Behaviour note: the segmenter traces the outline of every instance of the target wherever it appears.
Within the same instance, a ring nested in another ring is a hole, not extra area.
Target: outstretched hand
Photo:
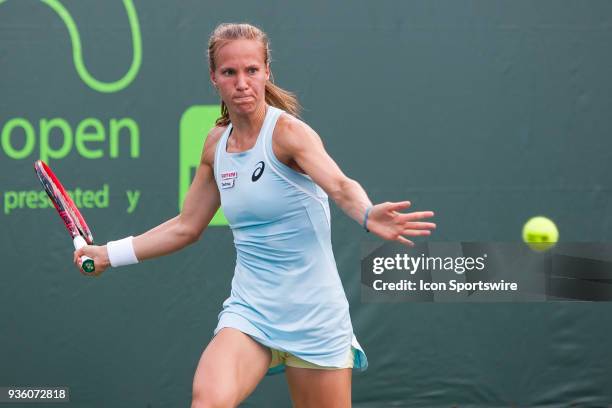
[[[398,211],[408,208],[412,204],[408,201],[402,202],[387,202],[375,205],[371,209],[368,216],[367,225],[367,229],[371,232],[386,240],[397,241],[409,247],[415,246],[413,242],[404,236],[427,236],[431,234],[431,230],[436,228],[435,223],[418,221],[435,216],[433,211],[423,211],[408,213],[402,213]]]
[[[74,251],[73,256],[73,262],[77,267],[82,274],[86,276],[97,276],[101,274],[110,264],[108,257],[106,246],[88,245]],[[81,256],[85,256],[92,258],[94,262],[95,270],[93,273],[87,273],[81,268],[80,261]]]

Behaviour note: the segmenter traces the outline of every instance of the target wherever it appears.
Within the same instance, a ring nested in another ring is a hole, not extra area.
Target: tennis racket
[[[93,237],[91,232],[80,212],[58,179],[46,163],[41,160],[37,160],[34,164],[35,172],[56,209],[62,219],[72,238],[75,249],[78,249],[84,246],[93,244]],[[93,273],[95,270],[93,259],[83,255],[79,260],[82,270],[88,273]]]

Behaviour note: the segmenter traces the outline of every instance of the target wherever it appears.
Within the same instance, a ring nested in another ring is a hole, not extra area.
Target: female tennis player
[[[259,29],[249,24],[221,24],[212,32],[208,50],[210,78],[221,99],[221,116],[207,137],[198,169],[179,215],[141,235],[110,242],[103,246],[87,246],[74,252],[75,264],[82,254],[94,259],[97,275],[110,266],[120,266],[168,254],[197,241],[221,204],[233,232],[237,258],[230,296],[224,302],[213,338],[204,350],[194,375],[192,407],[235,407],[251,393],[264,376],[285,371],[294,407],[351,407],[351,370],[366,370],[367,358],[353,331],[348,304],[337,270],[331,246],[328,195],[350,217],[381,238],[413,246],[408,237],[429,235],[436,224],[420,220],[432,217],[432,211],[404,213],[410,202],[388,202],[372,205],[361,185],[346,176],[327,153],[318,134],[298,118],[298,103],[295,96],[270,82],[270,54],[267,36]]]

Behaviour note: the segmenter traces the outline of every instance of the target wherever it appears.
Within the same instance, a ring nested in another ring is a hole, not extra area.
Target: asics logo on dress
[[[265,167],[265,163],[262,161],[261,161],[257,163],[257,166],[254,171],[252,175],[252,181],[255,182],[261,177],[264,171]]]

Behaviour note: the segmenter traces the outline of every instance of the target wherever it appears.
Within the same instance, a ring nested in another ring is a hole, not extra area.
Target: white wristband
[[[139,262],[135,254],[133,246],[133,236],[130,236],[123,239],[116,241],[109,241],[106,246],[109,260],[112,267],[115,267],[127,265],[134,264]]]

